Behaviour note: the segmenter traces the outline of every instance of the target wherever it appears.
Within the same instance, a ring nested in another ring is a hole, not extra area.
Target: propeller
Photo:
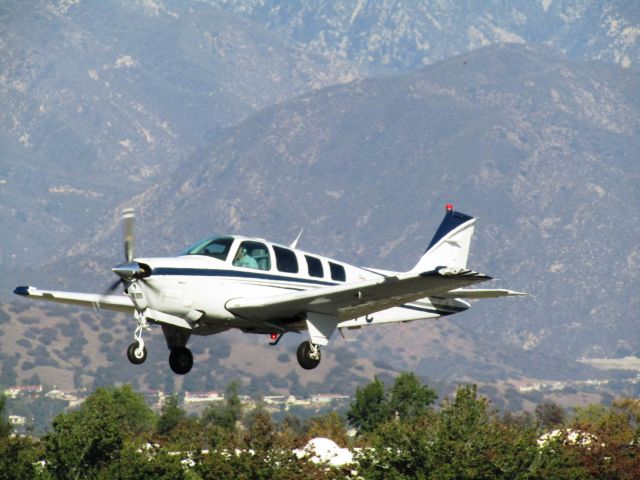
[[[124,250],[126,262],[129,263],[133,261],[133,252],[134,230],[134,224],[135,216],[134,211],[131,207],[127,209],[123,210],[122,217],[124,228]]]
[[[104,295],[114,292],[121,284],[130,283],[138,279],[148,275],[148,268],[133,261],[134,227],[135,214],[132,208],[123,209],[122,219],[124,230],[124,246],[125,262],[114,267],[112,271],[117,274],[120,278],[110,285]]]

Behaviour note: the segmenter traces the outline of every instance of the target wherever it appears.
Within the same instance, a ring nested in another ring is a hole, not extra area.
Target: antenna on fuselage
[[[295,248],[296,248],[298,242],[304,230],[303,228],[302,228],[295,240],[290,244],[290,248],[294,249]]]

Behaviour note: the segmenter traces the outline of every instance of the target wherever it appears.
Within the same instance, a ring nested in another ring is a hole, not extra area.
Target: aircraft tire
[[[193,365],[193,356],[191,352],[188,348],[184,347],[177,347],[172,349],[169,358],[169,363],[170,367],[174,373],[181,375],[187,374],[191,369]]]
[[[137,357],[135,353],[138,346],[138,342],[133,342],[135,343],[130,344],[127,350],[127,358],[132,364],[137,365],[144,363],[147,357],[147,352],[146,347],[143,347],[142,352],[142,357]]]
[[[311,358],[311,341],[305,341],[300,344],[297,350],[297,358],[298,362],[303,369],[310,370],[315,368],[319,365],[321,358],[320,350],[318,348],[318,358]]]

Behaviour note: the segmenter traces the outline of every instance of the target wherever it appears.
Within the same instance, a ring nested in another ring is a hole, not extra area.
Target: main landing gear
[[[193,356],[190,350],[186,347],[177,347],[172,349],[169,358],[169,364],[173,372],[180,375],[184,375],[190,371],[193,365]]]
[[[297,359],[301,367],[307,370],[315,369],[319,364],[321,359],[321,354],[319,346],[314,344],[309,341],[305,341],[300,344],[297,350]]]

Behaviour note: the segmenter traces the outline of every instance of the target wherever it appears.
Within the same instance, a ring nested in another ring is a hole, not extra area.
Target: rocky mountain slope
[[[339,59],[311,54],[251,21],[196,1],[175,3],[170,8],[143,2],[54,2],[41,0],[32,2],[5,2],[0,10],[0,96],[3,106],[0,116],[0,143],[4,149],[0,165],[0,221],[7,234],[0,247],[0,263],[14,275],[29,265],[36,265],[63,251],[77,237],[102,227],[94,219],[119,200],[140,192],[175,169],[177,162],[213,141],[221,130],[263,107],[316,88],[358,78],[358,69]]]
[[[462,2],[454,0],[428,0],[419,2],[402,0],[348,0],[304,2],[292,2],[285,0],[207,0],[212,4],[249,18],[321,55],[335,54],[376,72],[397,72],[409,70],[491,44],[506,42],[544,44],[573,58],[602,60],[637,69],[640,61],[640,6],[634,1],[601,0],[588,2],[569,0],[495,0],[479,2]]]

